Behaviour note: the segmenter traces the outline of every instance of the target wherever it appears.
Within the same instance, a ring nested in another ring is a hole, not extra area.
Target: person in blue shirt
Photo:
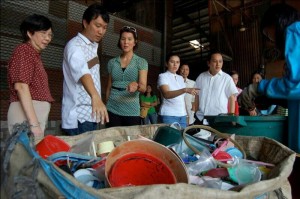
[[[285,62],[285,73],[283,77],[279,78],[273,78],[269,80],[264,79],[259,82],[258,87],[254,84],[250,85],[252,92],[249,92],[248,95],[266,95],[267,97],[279,99],[286,99],[288,107],[288,147],[300,154],[300,15],[298,11],[292,7],[283,3],[272,5],[265,13],[261,23],[263,35],[272,42],[274,42],[275,46],[284,54]]]

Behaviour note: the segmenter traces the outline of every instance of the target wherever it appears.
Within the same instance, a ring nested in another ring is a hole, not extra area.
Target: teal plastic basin
[[[245,136],[262,136],[271,138],[276,140],[282,143],[286,143],[286,136],[283,135],[288,132],[287,121],[287,116],[270,115],[272,116],[205,116],[209,123],[209,126],[223,133],[233,134]]]

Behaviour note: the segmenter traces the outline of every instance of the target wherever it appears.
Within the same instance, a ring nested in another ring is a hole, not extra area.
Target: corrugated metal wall
[[[2,1],[1,4],[1,54],[1,61],[7,61],[16,45],[20,44],[22,41],[21,35],[19,30],[19,26],[24,18],[29,15],[34,13],[41,14],[47,16],[51,20],[53,24],[54,36],[53,40],[49,46],[43,51],[42,56],[43,61],[46,67],[53,68],[60,68],[62,63],[63,49],[65,43],[66,37],[66,19],[63,19],[50,14],[49,13],[49,1]],[[55,5],[52,9],[56,9]]]
[[[27,1],[1,0],[0,10],[1,12],[1,22],[0,39],[1,43],[0,50],[0,58],[1,62],[0,71],[0,79],[1,77],[0,90],[1,98],[0,105],[1,121],[6,120],[6,116],[9,96],[6,75],[7,62],[10,57],[13,50],[16,46],[22,42],[19,26],[24,18],[29,15],[34,13],[46,16],[52,21],[53,27],[54,37],[51,43],[42,53],[42,59],[48,74],[50,89],[55,100],[50,111],[49,120],[59,120],[61,107],[62,85],[63,77],[61,67],[62,63],[64,46],[70,38],[76,35],[81,29],[82,14],[87,7],[86,1],[67,1],[63,0],[49,1],[36,1],[38,0]],[[107,32],[100,46],[101,58],[101,63],[102,91],[105,91],[106,71],[106,64],[109,59],[120,54],[120,50],[116,47],[119,35],[119,29],[115,29],[115,23],[134,26],[138,29],[139,36],[141,40],[139,43],[139,47],[136,53],[147,60],[149,64],[149,79],[150,83],[157,83],[154,77],[158,76],[161,59],[161,32],[144,27],[112,15]]]
[[[221,51],[222,52],[228,53],[229,56],[232,57],[232,61],[225,61],[223,66],[223,70],[228,73],[233,70],[236,70],[239,74],[239,86],[242,88],[246,86],[251,78],[251,73],[259,69],[261,62],[261,52],[262,47],[261,46],[262,44],[260,30],[257,20],[251,24],[249,24],[247,29],[243,32],[239,32],[239,27],[226,28],[226,33],[228,36],[229,42],[232,48],[233,54],[231,55],[228,44],[225,40],[223,35],[220,40],[216,38],[217,34],[214,35],[215,41],[219,40],[218,44]],[[219,32],[219,34],[224,34],[223,32]]]
[[[261,63],[261,52],[260,52],[262,48],[261,44],[262,44],[260,35],[260,29],[258,25],[257,21],[248,26],[245,32],[240,32],[238,28],[233,29],[232,34],[233,43],[233,48],[234,54],[232,63],[229,67],[229,71],[233,70],[237,70],[239,72],[239,76],[240,80],[239,85],[242,87],[246,86],[249,82],[251,78],[251,74],[259,68]]]

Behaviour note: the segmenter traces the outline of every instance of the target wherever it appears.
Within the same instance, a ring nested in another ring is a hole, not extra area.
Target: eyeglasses
[[[46,39],[47,37],[51,39],[53,38],[54,34],[52,33],[48,33],[45,31],[38,31],[36,32],[42,36],[42,38]]]

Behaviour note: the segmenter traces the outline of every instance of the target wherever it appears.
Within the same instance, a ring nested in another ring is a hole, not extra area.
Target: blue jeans
[[[78,128],[70,129],[62,129],[66,134],[71,136],[78,135],[84,133],[88,131],[93,131],[97,129],[97,123],[93,122],[88,122],[88,121],[81,123],[78,121]]]
[[[157,119],[158,117],[156,111],[155,113],[149,114],[146,116],[147,117],[143,119],[143,124],[157,124]]]
[[[171,124],[175,122],[178,122],[180,124],[181,128],[186,128],[187,124],[186,122],[187,120],[186,116],[168,116],[160,115],[161,122],[167,124]]]

